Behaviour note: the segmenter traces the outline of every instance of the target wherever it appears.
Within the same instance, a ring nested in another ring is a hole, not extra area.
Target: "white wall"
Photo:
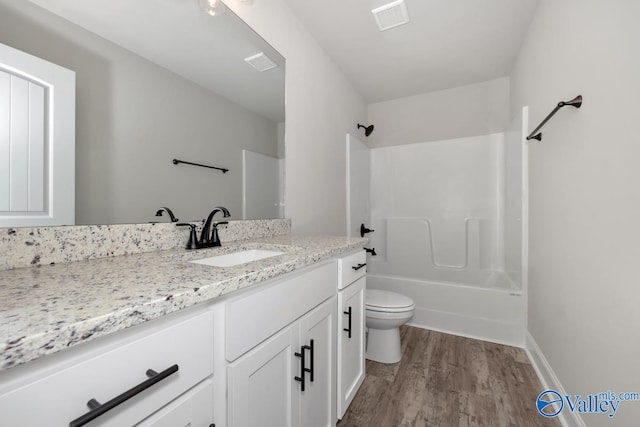
[[[367,139],[369,146],[374,147],[451,139],[495,133],[504,131],[509,123],[509,77],[494,80],[456,88],[412,96],[368,105],[368,124],[375,124],[375,130]]]
[[[296,233],[325,234],[346,234],[346,166],[345,133],[354,131],[356,123],[366,120],[366,106],[362,98],[282,0],[262,1],[242,3],[237,0],[229,0],[228,5],[287,59],[286,88],[286,217],[292,219],[292,231]]]
[[[640,358],[640,288],[639,259],[640,179],[638,130],[640,82],[639,26],[640,2],[633,0],[541,0],[512,75],[512,108],[514,112],[523,105],[530,105],[530,122],[533,127],[560,101],[582,94],[585,102],[579,111],[566,106],[544,128],[542,142],[530,144],[530,220],[529,331],[568,393],[583,395],[603,391],[639,391],[638,362]],[[582,416],[589,426],[637,425],[640,415],[640,402],[623,402],[613,420],[604,415]]]

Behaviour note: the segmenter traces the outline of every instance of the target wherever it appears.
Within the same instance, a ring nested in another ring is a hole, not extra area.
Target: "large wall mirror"
[[[222,205],[229,209],[233,219],[277,218],[283,216],[285,59],[230,10],[218,16],[209,16],[200,9],[197,0],[20,0],[0,0],[0,43],[7,45],[72,70],[76,73],[75,223],[79,225],[167,221],[154,215],[157,209],[168,205],[180,220],[200,220],[215,206]],[[173,164],[172,159],[226,168],[228,172],[183,164]]]

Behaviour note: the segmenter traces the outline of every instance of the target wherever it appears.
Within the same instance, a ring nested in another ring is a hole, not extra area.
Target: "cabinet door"
[[[299,414],[299,397],[298,382],[293,379],[299,372],[299,359],[293,355],[298,351],[298,332],[297,323],[284,329],[229,365],[228,372],[228,423],[230,427],[247,427],[251,426],[260,427],[268,426],[289,427],[298,426]]]
[[[365,374],[365,291],[366,279],[363,277],[338,293],[338,361],[337,365],[338,417],[341,419],[364,380]]]
[[[336,360],[335,330],[336,326],[336,298],[332,297],[304,316],[299,320],[300,326],[300,345],[311,347],[302,349],[305,351],[305,367],[312,372],[304,372],[305,378],[305,390],[300,392],[301,396],[300,405],[300,426],[309,427],[318,427],[335,426],[336,414],[335,368]],[[301,383],[297,389],[301,389]]]
[[[213,385],[211,379],[208,379],[166,406],[156,413],[136,426],[137,427],[177,427],[206,426],[213,425]]]

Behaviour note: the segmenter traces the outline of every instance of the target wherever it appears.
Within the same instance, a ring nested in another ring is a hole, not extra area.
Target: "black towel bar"
[[[569,101],[565,102],[559,102],[552,112],[532,131],[530,135],[526,137],[526,140],[537,139],[535,140],[541,141],[542,137],[542,133],[538,131],[546,124],[548,120],[556,114],[558,110],[565,106],[569,105],[576,108],[580,108],[582,104],[582,96],[578,95],[573,99]]]
[[[172,163],[176,165],[181,163],[196,166],[214,169],[219,170],[225,173],[229,171],[229,169],[225,168],[218,167],[196,163],[174,159],[173,158]]]

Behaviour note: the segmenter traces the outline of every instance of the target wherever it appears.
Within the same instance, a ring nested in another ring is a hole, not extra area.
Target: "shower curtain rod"
[[[548,120],[556,114],[558,110],[567,105],[572,106],[576,108],[580,108],[582,104],[582,96],[578,95],[573,99],[569,101],[565,102],[559,102],[552,112],[532,131],[530,135],[526,137],[526,140],[537,139],[535,140],[541,141],[542,137],[542,133],[538,131],[546,124]]]

